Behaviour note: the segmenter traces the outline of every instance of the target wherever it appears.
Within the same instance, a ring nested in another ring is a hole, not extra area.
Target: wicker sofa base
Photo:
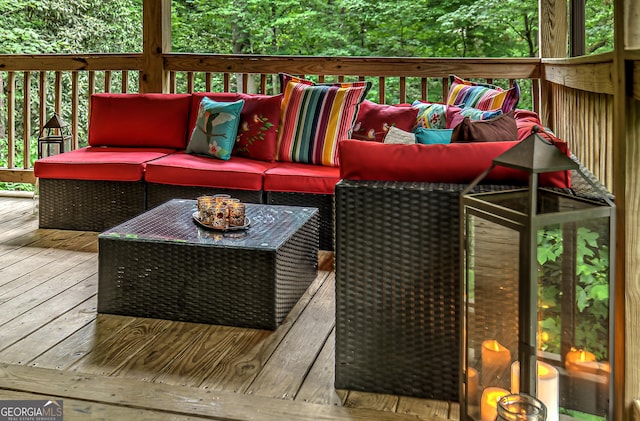
[[[263,194],[262,190],[252,191],[254,190],[237,190],[195,186],[189,186],[173,185],[153,183],[147,183],[147,195],[146,208],[150,209],[160,205],[172,199],[195,199],[200,196],[204,195],[225,194],[229,194],[233,197],[237,198],[246,203],[263,203]]]
[[[454,401],[459,397],[460,315],[459,218],[460,194],[466,185],[457,184],[342,180],[336,185],[335,198],[336,247],[335,251],[336,283],[336,326],[335,387],[340,388]],[[481,190],[505,189],[510,186],[480,186]]]
[[[138,182],[130,182],[91,180],[50,179],[39,179],[39,227],[44,228],[92,231],[101,231],[116,225],[145,211],[145,185],[142,181]]]
[[[333,239],[333,228],[334,224],[333,205],[333,195],[325,194],[297,193],[285,192],[266,192],[266,203],[278,205],[303,206],[315,207],[319,209],[320,217],[319,248],[322,250],[334,250]]]
[[[195,199],[199,196],[225,193],[237,198],[246,203],[262,203],[280,205],[315,207],[319,209],[320,225],[319,243],[320,250],[333,250],[333,195],[280,192],[268,192],[249,190],[225,189],[138,182],[122,182],[55,179],[39,179],[40,201],[39,226],[43,228],[95,231],[100,232],[128,220],[144,211],[158,206],[172,199]]]

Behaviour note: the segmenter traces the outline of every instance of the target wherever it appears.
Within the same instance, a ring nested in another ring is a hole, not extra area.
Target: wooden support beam
[[[625,8],[624,12],[625,18],[625,30],[624,41],[626,49],[640,49],[640,2],[632,0],[626,1],[624,6]]]
[[[568,49],[568,29],[567,0],[540,0],[539,5],[539,32],[540,58],[563,58],[567,57]],[[541,85],[541,99],[540,116],[543,124],[554,130],[552,94],[551,84],[543,79]]]
[[[168,71],[165,67],[163,54],[167,53],[171,51],[171,0],[143,0],[143,66],[141,84],[141,92],[160,92],[164,93],[169,92],[169,76]]]

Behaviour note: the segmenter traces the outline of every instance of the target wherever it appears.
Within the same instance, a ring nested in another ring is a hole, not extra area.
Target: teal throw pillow
[[[229,160],[237,136],[240,118],[240,114],[244,105],[244,100],[240,100],[233,102],[218,102],[205,97],[201,101],[198,111],[198,116],[186,152],[194,154],[210,156],[224,160]]]
[[[421,127],[437,129],[446,129],[446,113],[447,107],[445,104],[424,102],[417,100],[412,103],[411,107],[418,110],[416,121],[416,127]]]
[[[453,129],[433,129],[421,127],[417,127],[414,131],[417,143],[424,144],[447,144],[451,143],[451,140]]]

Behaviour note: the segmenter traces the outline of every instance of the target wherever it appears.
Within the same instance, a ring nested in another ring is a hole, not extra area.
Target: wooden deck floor
[[[408,420],[458,419],[458,404],[452,403],[333,389],[334,317],[334,278],[331,253],[320,254],[320,274],[277,331],[270,331],[96,314],[98,254],[97,233],[38,229],[37,217],[32,214],[32,199],[0,197],[0,399],[63,399],[65,421],[94,419],[115,420]]]

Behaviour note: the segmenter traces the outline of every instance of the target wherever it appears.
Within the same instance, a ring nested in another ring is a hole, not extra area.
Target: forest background
[[[538,0],[368,0],[172,0],[172,52],[274,55],[428,57],[538,57]],[[142,51],[142,0],[0,0],[0,54],[77,53],[126,53]],[[586,0],[586,53],[593,54],[613,50],[613,0]],[[0,71],[0,167],[6,166],[6,87],[3,81],[7,74]],[[25,187],[0,183],[0,190]],[[38,128],[40,123],[34,120],[32,127]],[[31,159],[35,160],[36,152],[31,150]]]

